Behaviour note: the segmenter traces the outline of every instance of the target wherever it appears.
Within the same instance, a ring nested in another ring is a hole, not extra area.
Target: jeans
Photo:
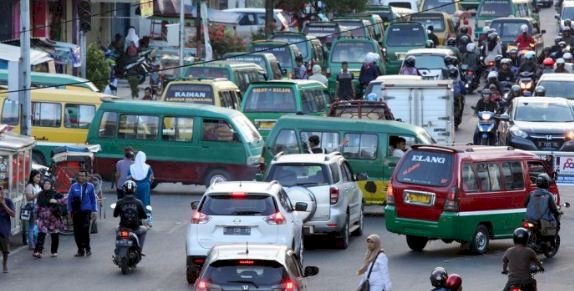
[[[25,225],[26,225],[26,239],[28,246],[30,249],[34,249],[35,247],[37,242],[36,239],[35,231],[36,227],[36,223],[34,219],[30,219],[32,220],[27,221]]]
[[[50,234],[51,238],[51,253],[55,255],[58,251],[59,243],[59,233],[52,233]],[[40,232],[38,235],[38,239],[36,245],[35,252],[40,253],[44,252],[43,251],[44,244],[47,234],[45,233]]]
[[[72,218],[73,222],[74,236],[76,244],[78,249],[78,253],[83,254],[84,252],[91,251],[90,242],[90,233],[89,229],[91,222],[91,211],[79,211],[72,214]]]

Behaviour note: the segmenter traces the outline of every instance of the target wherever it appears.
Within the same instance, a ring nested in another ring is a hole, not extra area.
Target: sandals
[[[33,255],[33,257],[38,258],[38,259],[42,258],[42,254],[37,252],[36,251]]]

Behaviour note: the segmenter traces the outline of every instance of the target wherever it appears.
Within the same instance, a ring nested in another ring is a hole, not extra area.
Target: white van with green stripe
[[[395,168],[387,192],[387,205],[385,209],[385,221],[387,229],[391,232],[406,235],[407,244],[413,250],[421,252],[429,240],[440,239],[447,243],[456,241],[468,247],[473,253],[482,254],[488,250],[489,240],[511,238],[514,229],[520,226],[525,213],[525,201],[530,191],[536,188],[534,180],[541,173],[553,174],[551,166],[544,160],[532,153],[507,147],[462,146],[448,147],[432,145],[413,145],[411,150],[406,153]],[[553,180],[549,190],[557,195],[556,200],[559,204],[558,188]]]

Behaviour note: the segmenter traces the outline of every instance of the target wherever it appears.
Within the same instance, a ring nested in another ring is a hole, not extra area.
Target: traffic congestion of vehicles
[[[574,57],[574,20],[569,19],[569,1],[557,2],[555,19],[540,19],[539,10],[548,2],[520,0],[440,1],[370,1],[367,12],[332,15],[329,21],[311,20],[292,28],[280,9],[272,16],[287,27],[265,39],[250,40],[255,25],[264,26],[261,10],[231,9],[240,24],[253,13],[253,25],[236,30],[246,39],[246,52],[231,52],[218,59],[185,65],[185,77],[165,83],[158,89],[156,101],[127,100],[77,88],[41,89],[32,92],[32,129],[35,140],[58,141],[52,144],[40,143],[31,153],[34,162],[50,166],[49,150],[63,143],[84,143],[101,146],[94,156],[93,168],[105,181],[116,182],[116,165],[126,147],[145,152],[153,173],[152,190],[162,183],[206,186],[200,197],[185,205],[188,216],[179,269],[185,269],[185,281],[198,291],[219,290],[313,290],[309,281],[322,279],[318,266],[306,265],[309,252],[332,246],[344,253],[353,244],[352,235],[373,242],[365,222],[368,217],[385,227],[389,236],[403,237],[414,258],[432,243],[459,243],[464,251],[459,256],[487,255],[494,240],[512,240],[514,245],[499,259],[501,268],[491,272],[509,274],[506,290],[537,290],[533,274],[544,270],[536,254],[543,254],[547,263],[559,258],[561,220],[571,205],[561,185],[573,186],[574,180],[574,100]],[[136,233],[119,227],[110,239],[115,239],[114,262],[124,274],[147,262]],[[136,63],[118,62],[117,78],[137,77],[139,83],[152,76],[150,51],[140,51]],[[462,290],[462,277],[437,267],[429,277],[433,290]],[[22,123],[18,102],[0,94],[0,120],[12,129]],[[378,254],[368,261],[367,285],[358,290],[390,290],[382,278],[370,280],[371,273],[381,276]],[[555,21],[559,33],[551,44],[544,42],[543,21]],[[471,128],[470,138],[457,139],[461,127]],[[385,215],[371,217],[368,207]],[[432,253],[440,262],[442,253]]]

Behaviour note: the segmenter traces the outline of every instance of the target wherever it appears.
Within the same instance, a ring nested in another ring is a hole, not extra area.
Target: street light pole
[[[31,70],[30,57],[31,53],[30,46],[30,8],[29,10],[30,0],[20,0],[20,20],[21,24],[20,27],[21,31],[20,36],[20,64],[19,68],[20,72],[19,96],[20,112],[20,133],[23,135],[31,136],[31,96],[30,92],[31,82],[31,76],[30,74]]]
[[[180,0],[180,32],[179,37],[180,37],[179,58],[179,63],[180,69],[179,67],[180,78],[184,78],[184,49],[185,33],[184,28],[185,30],[185,25],[184,21],[185,21],[184,0]]]

